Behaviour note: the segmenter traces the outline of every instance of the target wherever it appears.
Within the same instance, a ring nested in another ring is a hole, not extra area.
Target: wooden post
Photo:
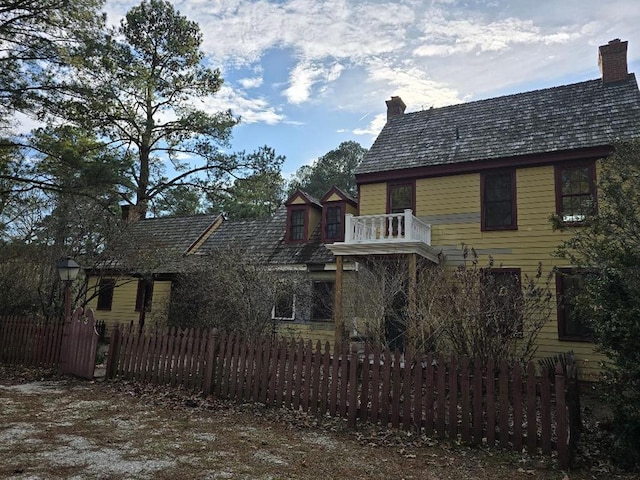
[[[344,339],[344,327],[343,304],[342,290],[343,280],[343,256],[336,256],[336,269],[334,291],[334,306],[333,310],[335,334],[335,342],[336,346],[340,346]]]
[[[417,254],[411,253],[408,258],[409,262],[408,269],[409,282],[408,289],[408,304],[409,322],[407,330],[407,344],[411,353],[416,354],[419,343],[418,326],[416,313],[417,309],[416,305],[417,301]]]

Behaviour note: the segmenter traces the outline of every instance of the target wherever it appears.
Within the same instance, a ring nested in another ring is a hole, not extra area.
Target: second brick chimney
[[[387,121],[394,117],[403,115],[406,108],[405,104],[399,96],[392,96],[390,100],[386,100],[387,110]]]
[[[621,81],[626,79],[628,74],[627,59],[627,50],[628,42],[617,39],[609,41],[607,45],[603,45],[599,47],[599,56],[598,63],[602,76],[603,84]]]

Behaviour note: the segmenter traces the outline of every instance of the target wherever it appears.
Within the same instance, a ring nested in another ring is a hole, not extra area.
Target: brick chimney
[[[120,205],[121,209],[121,220],[127,223],[131,223],[135,221],[139,220],[139,216],[137,210],[134,205],[124,204]]]
[[[628,74],[627,63],[627,51],[628,41],[621,42],[619,38],[609,41],[607,45],[603,45],[599,47],[599,56],[598,63],[602,76],[603,84],[621,81],[626,79]]]
[[[406,108],[405,104],[399,96],[392,96],[390,100],[386,100],[387,110],[387,121],[394,117],[403,115]]]

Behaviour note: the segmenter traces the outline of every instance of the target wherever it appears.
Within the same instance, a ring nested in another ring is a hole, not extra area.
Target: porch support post
[[[415,353],[419,340],[418,335],[417,306],[417,254],[411,253],[408,260],[409,291],[408,292],[408,311],[409,315],[407,329],[407,344],[411,354]]]
[[[339,255],[336,258],[336,269],[334,289],[334,306],[333,310],[335,333],[335,345],[341,345],[344,340],[344,326],[343,303],[343,294],[342,290],[343,280],[343,257]]]

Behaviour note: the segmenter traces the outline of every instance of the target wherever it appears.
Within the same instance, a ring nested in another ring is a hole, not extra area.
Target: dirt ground
[[[124,382],[111,383],[91,382],[0,369],[0,478],[33,479],[176,479],[183,478],[206,479],[493,479],[597,479],[614,478],[612,473],[588,470],[566,473],[559,470],[552,459],[531,457],[437,443],[402,432],[388,432],[365,427],[349,432],[341,420],[319,420],[309,416],[258,406],[216,402],[173,389],[140,386]],[[616,475],[615,478],[636,478],[630,475]]]

